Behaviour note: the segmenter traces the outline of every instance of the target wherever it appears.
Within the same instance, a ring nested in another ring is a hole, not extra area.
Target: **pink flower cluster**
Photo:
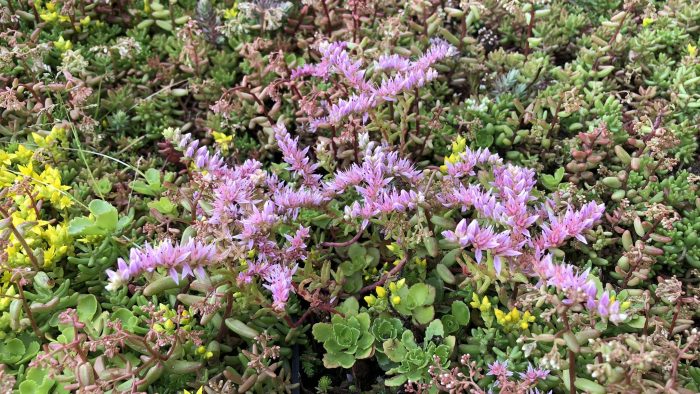
[[[362,230],[374,220],[399,213],[407,213],[421,206],[428,208],[438,205],[471,213],[469,217],[461,219],[454,230],[445,230],[442,235],[462,248],[472,249],[476,262],[483,262],[485,252],[499,274],[503,265],[532,260],[541,262],[530,273],[562,292],[569,303],[582,302],[590,310],[617,322],[624,317],[606,292],[598,298],[587,273],[577,274],[572,266],[553,264],[546,250],[560,246],[571,237],[586,242],[583,234],[602,216],[603,206],[595,203],[584,204],[579,210],[569,206],[563,214],[555,214],[554,202],[537,203],[533,192],[536,182],[535,172],[529,169],[507,164],[486,149],[465,150],[455,162],[448,164],[438,190],[426,187],[425,173],[387,147],[362,137],[360,161],[323,178],[316,163],[309,156],[309,147],[302,148],[281,122],[274,127],[277,143],[289,171],[296,176],[288,182],[265,170],[259,161],[248,160],[239,165],[228,166],[218,153],[211,154],[188,134],[177,137],[174,143],[201,171],[205,187],[195,192],[199,205],[195,207],[197,220],[217,228],[217,235],[233,240],[238,258],[247,262],[237,278],[242,285],[261,279],[272,295],[274,308],[281,311],[294,289],[293,278],[299,262],[305,260],[310,229],[299,225],[295,234],[282,234],[280,228],[293,226],[302,208],[324,209],[329,202],[336,201],[348,221],[356,220]],[[177,281],[199,271],[216,260],[216,246],[192,242],[174,246],[169,240],[156,248],[132,249],[129,264],[120,258],[117,271],[108,271],[112,288],[160,267]],[[353,80],[365,75],[357,62],[351,63],[343,46],[327,47],[327,60],[296,74],[322,76],[335,71]],[[380,59],[379,68],[399,72],[426,67],[450,53],[450,48],[438,42],[421,58],[413,62],[387,57]]]
[[[337,125],[345,118],[354,114],[361,114],[365,122],[370,110],[387,101],[394,101],[404,92],[411,91],[423,86],[438,77],[437,71],[431,66],[444,59],[455,55],[458,51],[455,47],[440,39],[433,39],[429,48],[420,58],[414,61],[395,55],[389,55],[381,56],[375,65],[375,71],[395,71],[395,75],[382,80],[378,85],[364,77],[366,73],[362,68],[362,62],[352,60],[346,50],[347,43],[327,43],[320,48],[321,56],[321,61],[314,65],[303,65],[293,71],[291,75],[291,79],[298,79],[302,77],[316,77],[328,80],[333,74],[342,75],[346,89],[353,89],[357,91],[346,98],[341,98],[327,109],[327,115],[319,118],[314,118],[309,121],[309,129],[313,132],[318,128],[325,125]]]
[[[308,155],[309,146],[303,149],[298,149],[298,138],[292,139],[283,123],[279,123],[273,127],[279,148],[283,154],[284,161],[289,164],[292,171],[300,176],[303,180],[304,185],[313,188],[318,186],[321,175],[314,174],[319,164],[311,164]]]
[[[564,303],[568,305],[573,305],[581,302],[591,313],[595,313],[604,318],[608,318],[614,323],[618,323],[627,318],[626,314],[621,312],[621,307],[619,301],[613,300],[608,291],[604,291],[598,297],[598,291],[594,281],[590,278],[588,271],[578,273],[576,267],[567,263],[555,264],[551,254],[547,254],[543,258],[536,262],[535,270],[544,284],[555,287],[559,293],[565,295]]]
[[[562,245],[566,239],[574,237],[584,242],[583,232],[591,228],[604,212],[604,206],[591,202],[576,210],[569,208],[561,218],[550,212],[546,221],[541,224],[541,235],[535,238],[531,237],[530,229],[541,217],[540,210],[530,205],[535,199],[532,193],[536,183],[535,172],[529,169],[508,164],[504,165],[500,159],[486,150],[472,151],[468,149],[460,155],[458,162],[447,165],[447,178],[449,187],[437,194],[438,201],[447,207],[460,207],[462,211],[475,210],[479,217],[471,220],[464,219],[460,221],[454,231],[444,231],[442,234],[446,239],[459,244],[462,248],[469,247],[473,248],[476,261],[481,263],[483,251],[487,251],[491,253],[496,271],[500,273],[503,261],[524,253],[526,248],[539,257],[545,250]],[[464,179],[477,175],[474,170],[478,165],[490,171],[492,178],[489,189],[485,189],[482,185],[469,182],[465,186]],[[503,231],[495,230],[502,227]]]
[[[184,244],[175,244],[168,240],[164,241],[156,247],[146,244],[142,249],[136,248],[131,249],[128,263],[122,259],[118,258],[118,267],[116,271],[110,270],[106,271],[110,282],[107,288],[114,291],[133,278],[144,273],[154,272],[158,268],[164,269],[177,284],[181,280],[193,275],[205,276],[204,267],[216,262],[218,258],[215,245],[207,245],[192,239]]]
[[[620,311],[620,303],[613,300],[608,292],[603,292],[599,297],[595,284],[589,277],[588,271],[579,274],[573,265],[565,264],[555,264],[547,250],[563,245],[570,237],[586,243],[585,233],[602,217],[604,206],[591,201],[577,209],[569,206],[563,214],[555,214],[553,202],[549,200],[537,206],[531,204],[536,200],[532,192],[537,182],[534,171],[509,164],[505,165],[486,150],[472,151],[467,148],[456,163],[447,165],[445,188],[436,197],[445,207],[460,207],[463,212],[473,210],[476,217],[461,220],[454,230],[443,231],[442,235],[448,240],[457,244],[462,248],[472,248],[477,263],[481,262],[485,251],[492,257],[495,271],[500,274],[503,262],[532,261],[538,262],[531,273],[547,285],[554,286],[565,298],[563,302],[569,305],[581,303],[591,312],[616,323],[625,319],[626,315]],[[483,184],[472,183],[470,177],[477,176],[475,169],[479,165],[483,170],[481,177],[489,174],[492,179],[485,188]],[[538,222],[540,229],[539,234],[533,235],[532,228]]]
[[[400,190],[391,184],[398,176],[410,184],[417,185],[423,177],[423,173],[417,170],[409,160],[399,158],[398,153],[387,151],[386,147],[375,147],[370,144],[365,151],[361,165],[352,164],[349,169],[338,171],[333,179],[324,184],[324,194],[330,197],[340,195],[352,186],[360,196],[362,201],[356,201],[345,207],[345,214],[347,218],[362,218],[362,228],[366,227],[371,219],[382,214],[401,212],[414,209],[426,199],[422,190]]]
[[[500,393],[523,392],[529,392],[539,382],[549,377],[550,371],[542,368],[536,368],[529,364],[526,372],[519,373],[520,381],[514,381],[510,379],[513,375],[508,366],[508,361],[494,361],[488,365],[488,371],[486,375],[495,377],[496,381],[493,386],[501,389]]]

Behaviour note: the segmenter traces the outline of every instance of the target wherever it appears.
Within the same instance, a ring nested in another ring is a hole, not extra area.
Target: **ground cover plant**
[[[0,0],[0,392],[5,393],[532,393],[700,393],[700,210],[698,141],[700,118],[700,9],[694,1],[598,0],[304,0],[300,1],[122,0]]]

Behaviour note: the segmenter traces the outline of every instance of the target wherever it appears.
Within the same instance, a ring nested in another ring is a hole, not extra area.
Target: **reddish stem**
[[[381,286],[388,280],[388,278],[400,272],[408,260],[408,257],[405,256],[396,266],[384,275],[381,279],[374,283],[370,285],[364,287],[358,292],[361,294],[365,294],[373,291],[376,287]]]
[[[321,244],[321,246],[326,247],[345,247],[351,245],[359,240],[364,231],[365,230],[361,230],[352,238],[346,241],[338,242],[325,242]]]

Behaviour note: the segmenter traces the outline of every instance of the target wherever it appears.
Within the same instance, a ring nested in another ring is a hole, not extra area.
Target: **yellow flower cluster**
[[[529,329],[529,324],[535,321],[535,317],[531,315],[529,311],[522,313],[516,308],[511,309],[508,313],[505,312],[496,307],[493,307],[493,315],[491,315],[491,311],[492,305],[487,297],[485,296],[480,300],[477,294],[473,292],[471,305],[472,307],[481,311],[482,317],[492,319],[494,315],[497,323],[505,328],[506,331],[510,331],[517,328],[524,330]]]
[[[57,6],[57,1],[48,1],[43,7],[40,0],[35,0],[35,7],[41,19],[49,24],[58,23],[66,23],[71,22],[71,18],[67,15],[61,14]],[[75,30],[79,32],[85,27],[89,25],[91,20],[90,16],[85,16],[76,23],[74,25]],[[61,42],[63,39],[61,36]],[[61,50],[62,53],[65,50]]]
[[[212,136],[213,136],[216,143],[219,147],[222,152],[224,153],[228,152],[230,144],[233,140],[233,135],[228,135],[222,132],[214,131],[212,131]]]
[[[238,1],[235,1],[231,8],[224,10],[224,19],[229,20],[233,19],[237,16],[239,12],[238,5]]]
[[[40,1],[36,1],[35,6],[39,15],[42,20],[48,23],[57,23],[55,22],[64,23],[70,21],[70,17],[66,15],[61,15],[58,11],[56,2],[54,1],[47,2],[43,8]]]
[[[213,357],[213,352],[209,351],[207,351],[206,347],[202,345],[200,345],[197,349],[196,351],[198,355],[205,359],[209,359]]]
[[[370,307],[375,305],[379,302],[384,302],[388,299],[392,305],[399,305],[401,302],[401,297],[395,294],[399,290],[405,286],[405,279],[402,279],[396,282],[390,282],[388,286],[392,296],[388,298],[388,293],[386,288],[382,286],[378,286],[375,288],[376,296],[373,294],[364,297],[364,299]]]
[[[55,48],[59,50],[62,53],[72,49],[73,45],[71,41],[69,40],[65,40],[61,35],[58,40],[53,42]]]
[[[451,149],[451,155],[444,157],[444,165],[441,166],[440,169],[442,172],[447,172],[447,164],[453,164],[459,161],[461,153],[465,152],[466,148],[466,140],[463,136],[459,136],[452,142]]]
[[[160,323],[154,323],[152,327],[155,332],[162,333],[164,332],[172,335],[177,327],[176,323],[178,320],[178,313],[167,305],[163,304],[159,304],[159,309],[163,314],[162,319]],[[192,330],[192,316],[188,310],[184,310],[180,313],[179,320],[179,327],[187,331]]]
[[[473,308],[478,309],[483,313],[485,313],[489,312],[491,308],[491,304],[489,300],[485,295],[482,300],[479,300],[478,294],[474,293],[472,295],[472,302],[470,302],[470,304]]]
[[[8,188],[13,191],[7,196],[13,200],[15,210],[11,214],[12,225],[23,232],[23,238],[29,248],[42,251],[35,256],[44,267],[49,267],[71,252],[73,248],[72,238],[68,234],[67,222],[53,223],[42,218],[42,209],[47,203],[57,210],[63,210],[71,206],[73,202],[70,196],[66,193],[71,187],[62,184],[61,176],[58,170],[49,165],[38,162],[36,152],[29,147],[20,144],[13,150],[0,150],[0,188]],[[9,242],[5,252],[10,266],[27,266],[31,264],[31,260],[22,242],[13,231],[9,237]],[[65,141],[65,132],[60,128],[56,127],[45,137],[34,132],[33,139],[38,147],[52,150],[60,143]],[[26,181],[27,188],[11,188]]]
[[[529,311],[525,311],[522,315],[517,308],[513,308],[510,312],[506,313],[495,307],[494,312],[496,319],[497,323],[505,327],[506,331],[510,331],[515,328],[519,328],[525,330],[529,328],[529,324],[535,321],[535,317],[531,315]]]

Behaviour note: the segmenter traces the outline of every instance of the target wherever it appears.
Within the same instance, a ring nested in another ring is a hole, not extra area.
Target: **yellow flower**
[[[472,293],[472,300],[470,303],[470,304],[473,308],[478,309],[480,305],[480,301],[476,292]]]
[[[195,394],[203,394],[203,386],[199,388]],[[187,390],[183,390],[183,394],[193,394]]]
[[[505,316],[504,312],[497,308],[494,309],[494,314],[496,317],[498,323],[502,325],[505,325]]]
[[[515,328],[519,328],[524,330],[529,328],[529,323],[534,322],[535,317],[531,315],[529,311],[526,311],[521,315],[520,311],[516,308],[511,309],[510,312],[506,313],[497,308],[494,308],[494,314],[496,317],[497,323],[504,327],[507,332]]]
[[[377,296],[380,298],[385,298],[387,293],[385,288],[382,286],[377,286],[375,290],[376,290]]]
[[[481,308],[483,312],[484,309],[489,309],[491,308],[491,304],[489,300],[485,295],[482,300],[480,310]]]
[[[370,294],[370,295],[364,297],[364,299],[368,305],[368,306],[372,306],[376,303],[377,299],[375,296]]]
[[[180,323],[184,325],[188,324],[190,321],[190,315],[188,311],[187,310],[183,310],[181,314],[181,316]]]
[[[647,27],[651,25],[654,21],[653,19],[649,17],[645,17],[642,22],[643,27]]]
[[[55,48],[56,47],[60,52],[64,52],[68,50],[72,49],[73,46],[70,40],[64,40],[63,36],[60,36],[58,40],[53,42]]]
[[[59,261],[73,249],[72,237],[68,236],[68,228],[67,224],[59,224],[55,226],[48,225],[42,234],[42,237],[50,247],[44,251],[44,265],[48,267]]]
[[[466,150],[466,138],[460,135],[452,142],[452,152],[455,153],[460,153]]]
[[[687,46],[687,48],[689,55],[690,56],[694,58],[697,54],[697,47],[689,43]]]
[[[392,305],[399,305],[401,301],[401,297],[397,295],[396,295],[391,298]]]
[[[167,319],[165,323],[164,324],[164,328],[169,331],[174,329],[175,328],[175,324],[173,323],[171,319]]]
[[[14,154],[7,153],[6,151],[2,150],[0,150],[0,165],[8,166],[11,165]]]
[[[531,323],[535,321],[535,317],[531,315],[529,311],[525,311],[522,318],[520,322],[520,325],[521,329],[525,330],[525,329],[529,328],[529,323]]]
[[[27,149],[24,145],[19,145],[17,151],[14,152],[14,162],[24,164],[29,163],[29,162],[32,158],[34,154],[35,153],[31,150]]]
[[[40,16],[41,19],[49,23],[52,23],[58,20],[59,16],[57,12],[53,12],[41,13]]]
[[[224,18],[228,20],[233,19],[237,16],[239,11],[238,8],[238,2],[236,1],[230,9],[226,9],[223,14]]]
[[[233,135],[228,135],[224,133],[213,131],[212,134],[217,144],[220,145],[221,149],[225,152],[228,150],[229,144],[233,139]]]
[[[201,355],[205,354],[206,352],[206,348],[204,346],[200,345],[197,349],[196,352]]]

